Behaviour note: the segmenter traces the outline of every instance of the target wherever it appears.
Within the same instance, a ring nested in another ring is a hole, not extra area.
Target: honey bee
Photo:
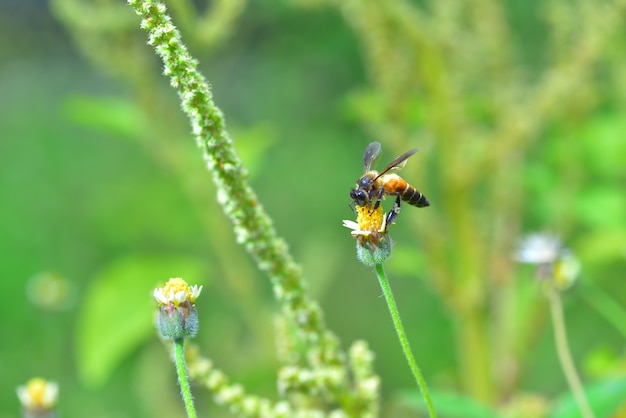
[[[412,149],[399,156],[389,163],[382,171],[378,172],[372,169],[373,164],[377,161],[381,154],[381,143],[372,141],[366,148],[363,159],[364,167],[364,174],[357,180],[356,187],[349,192],[354,205],[370,208],[372,211],[378,209],[385,195],[395,195],[396,197],[393,208],[387,216],[386,225],[392,224],[400,210],[401,200],[415,207],[426,207],[431,205],[424,195],[397,174],[388,172],[392,170],[403,168],[408,158],[417,152],[417,148]]]

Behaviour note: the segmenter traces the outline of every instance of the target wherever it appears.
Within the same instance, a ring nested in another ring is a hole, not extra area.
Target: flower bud
[[[202,286],[198,287],[195,285],[191,288],[183,279],[177,278],[171,278],[163,288],[158,288],[154,290],[154,296],[159,305],[159,312],[157,320],[157,327],[163,338],[176,339],[187,337],[193,337],[197,334],[199,326],[197,312],[194,304],[202,289]]]
[[[57,416],[55,410],[58,398],[58,385],[54,382],[47,381],[42,378],[32,378],[26,385],[18,387],[17,392],[18,397],[22,406],[22,416],[25,418],[53,418]]]

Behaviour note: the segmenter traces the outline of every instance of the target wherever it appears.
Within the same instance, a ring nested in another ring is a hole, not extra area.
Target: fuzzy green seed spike
[[[258,265],[270,275],[276,296],[284,303],[290,316],[299,318],[298,324],[309,341],[321,341],[325,344],[324,357],[332,362],[339,361],[338,343],[335,336],[326,329],[319,307],[307,297],[299,268],[293,261],[283,240],[278,238],[270,219],[258,202],[255,194],[247,183],[248,174],[235,151],[233,143],[227,132],[223,113],[215,106],[209,84],[197,70],[197,62],[190,55],[178,31],[167,14],[164,4],[150,0],[129,0],[130,4],[142,18],[141,27],[149,33],[149,41],[163,61],[165,75],[169,76],[171,84],[177,91],[181,100],[183,110],[189,117],[195,138],[216,184],[218,192],[218,200],[227,216],[232,221],[237,239],[254,258]]]
[[[197,70],[197,62],[192,58],[182,40],[179,32],[167,14],[165,4],[154,0],[128,0],[130,4],[142,19],[141,26],[148,34],[149,42],[163,62],[164,74],[170,78],[170,82],[180,97],[182,109],[189,117],[193,134],[216,184],[218,201],[227,216],[232,222],[237,242],[244,246],[254,259],[258,266],[270,276],[275,296],[282,306],[285,314],[296,329],[306,348],[309,365],[313,370],[336,367],[347,370],[346,354],[341,350],[337,337],[327,329],[320,306],[308,297],[300,270],[291,257],[284,241],[278,237],[270,219],[258,201],[247,180],[248,173],[236,153],[231,139],[227,131],[223,114],[214,103],[209,84]],[[346,407],[359,401],[360,394],[351,388],[351,383],[346,380],[339,385],[325,388],[328,398]]]

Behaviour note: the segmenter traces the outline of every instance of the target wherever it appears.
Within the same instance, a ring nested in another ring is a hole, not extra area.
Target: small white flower
[[[537,233],[525,237],[521,242],[515,254],[515,259],[519,262],[533,264],[545,264],[554,263],[560,255],[562,248],[559,238],[553,235]]]
[[[522,240],[515,255],[515,259],[519,262],[538,265],[536,274],[539,279],[549,279],[559,290],[563,290],[573,285],[580,271],[580,263],[573,253],[569,249],[563,248],[562,244],[558,237],[554,235],[536,233],[528,236]]]
[[[155,289],[153,295],[159,305],[159,310],[156,323],[157,329],[164,338],[171,339],[175,339],[187,337],[193,337],[197,334],[199,326],[197,312],[194,304],[201,292],[203,286],[189,286],[182,278],[171,278],[164,287]]]
[[[27,410],[39,410],[37,409],[51,410],[57,403],[59,389],[57,383],[48,381],[41,378],[33,378],[26,385],[17,387],[17,395],[23,408]]]
[[[167,284],[163,287],[154,289],[153,296],[160,305],[173,304],[177,306],[188,300],[193,304],[201,292],[203,286],[190,286],[182,279],[178,278],[174,278],[169,280]]]

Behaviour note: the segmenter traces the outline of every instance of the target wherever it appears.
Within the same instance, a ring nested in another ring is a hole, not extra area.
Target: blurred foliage
[[[619,379],[612,379],[603,381],[589,386],[586,391],[590,402],[594,407],[594,411],[597,415],[606,417],[617,416],[616,412],[624,405],[624,400],[626,397],[626,379],[623,378]],[[579,416],[579,412],[575,402],[570,394],[566,394],[557,400],[555,407],[549,416],[552,418],[573,418]]]
[[[400,396],[413,387],[372,272],[356,263],[353,242],[339,221],[350,216],[348,190],[361,173],[362,152],[369,141],[381,140],[387,160],[416,145],[421,148],[401,173],[430,199],[432,207],[420,210],[405,206],[391,232],[396,248],[388,269],[412,346],[429,383],[443,398],[442,417],[480,407],[507,413],[525,393],[539,394],[553,418],[574,416],[555,354],[545,301],[528,268],[518,268],[510,259],[516,240],[526,231],[546,229],[560,234],[583,262],[582,282],[564,295],[570,343],[599,418],[623,413],[624,341],[626,294],[626,50],[622,1],[499,2],[310,0],[265,3],[236,1],[195,2],[175,0],[168,3],[175,21],[208,78],[260,199],[301,264],[330,326],[347,346],[356,339],[366,339],[377,354],[376,368],[383,380],[383,416],[419,416]],[[232,230],[215,201],[215,192],[177,102],[129,6],[114,0],[54,0],[49,3],[9,0],[0,4],[0,227],[1,271],[0,418],[17,416],[16,387],[37,374],[59,382],[61,416],[122,417],[183,416],[173,370],[145,315],[152,288],[176,274],[169,269],[180,262],[190,283],[204,284],[198,343],[222,369],[252,392],[275,399],[274,304],[269,284],[235,242]],[[36,302],[31,291],[41,276],[61,278],[70,296],[61,305]],[[198,391],[199,410],[211,416],[231,416]],[[112,318],[128,318],[124,329],[111,329],[106,317],[108,305]]]

